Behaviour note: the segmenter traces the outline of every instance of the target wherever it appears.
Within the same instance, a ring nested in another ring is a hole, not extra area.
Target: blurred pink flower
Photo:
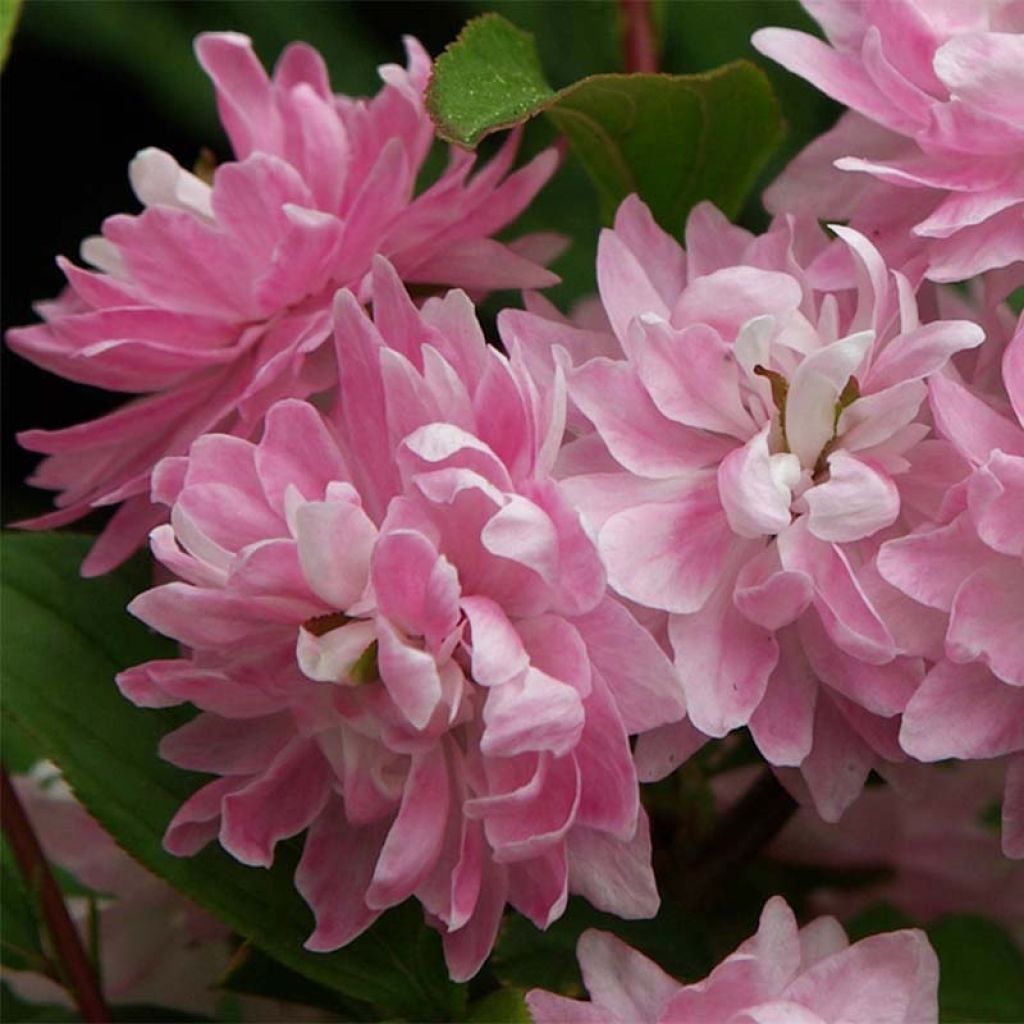
[[[490,237],[515,219],[553,172],[557,156],[550,149],[509,175],[519,136],[513,134],[496,156],[473,176],[474,155],[453,148],[447,168],[434,184],[416,196],[416,180],[432,144],[433,130],[422,100],[432,61],[415,40],[407,39],[408,69],[388,64],[379,69],[385,86],[369,101],[332,95],[323,59],[304,42],[289,46],[269,79],[244,35],[219,33],[198,36],[195,53],[216,87],[219,111],[236,157],[215,169],[210,183],[178,166],[170,154],[144,149],[130,164],[131,183],[145,211],[106,219],[102,236],[85,240],[81,256],[97,270],[86,270],[60,259],[69,286],[58,299],[38,306],[45,323],[11,330],[7,341],[13,349],[46,370],[108,390],[145,395],[98,420],[60,430],[29,430],[19,437],[25,447],[48,455],[31,482],[58,492],[59,510],[23,525],[42,529],[74,521],[96,507],[121,506],[82,567],[87,576],[105,572],[127,557],[165,513],[149,500],[151,470],[163,456],[183,454],[196,437],[213,430],[252,437],[273,401],[289,396],[302,397],[329,389],[336,379],[329,347],[331,299],[338,287],[349,286],[367,299],[372,256],[384,253],[406,281],[432,288],[445,284],[479,290],[545,286],[558,280],[529,256],[551,256],[551,237],[536,237],[506,246]]]
[[[873,764],[904,758],[897,741],[900,714],[919,683],[936,637],[913,618],[906,629],[900,606],[911,604],[878,576],[872,561],[881,541],[907,532],[931,511],[932,493],[904,493],[902,479],[919,458],[959,471],[959,458],[928,440],[924,384],[955,353],[981,344],[983,330],[964,320],[920,324],[912,292],[901,274],[888,271],[876,250],[856,231],[834,228],[859,269],[859,288],[844,292],[822,292],[802,267],[827,241],[817,228],[784,218],[758,239],[729,224],[707,203],[694,209],[686,228],[687,253],[655,227],[646,208],[635,197],[623,203],[614,227],[601,236],[597,273],[604,307],[625,358],[592,357],[570,372],[570,396],[595,429],[580,436],[563,482],[596,540],[613,589],[630,602],[665,613],[692,726],[711,737],[748,725],[764,756],[775,765],[800,766],[821,815],[833,821],[856,796]],[[683,724],[640,738],[637,754],[644,778],[664,775],[696,741]]]
[[[974,759],[1016,754],[1019,764],[1010,773],[1004,809],[1004,849],[1011,856],[1024,856],[1024,795],[1019,778],[1024,766],[1024,582],[1024,317],[1002,358],[1004,389],[1001,395],[981,395],[950,374],[935,375],[928,386],[936,429],[958,455],[962,469],[946,494],[934,522],[881,546],[877,564],[883,578],[919,603],[920,619],[937,618],[945,630],[944,648],[906,706],[900,737],[901,746],[916,758],[929,761],[953,757]]]
[[[576,950],[591,1002],[581,1002],[535,989],[525,997],[535,1024],[817,1024],[930,1024],[937,1021],[938,961],[924,933],[915,929],[875,935],[851,944],[835,918],[821,917],[800,929],[790,908],[778,895],[765,904],[757,933],[738,947],[704,981],[682,986],[649,960],[610,934],[589,930],[581,936]]]
[[[838,823],[829,825],[804,809],[799,811],[768,849],[769,855],[787,862],[827,866],[839,869],[885,869],[888,876],[865,886],[817,889],[812,897],[815,910],[846,918],[881,902],[889,903],[921,925],[945,914],[979,914],[1013,929],[1019,942],[1024,946],[1024,865],[1003,857],[998,836],[983,818],[999,800],[1005,766],[998,761],[919,767],[909,785],[870,787]],[[732,788],[734,780],[722,777]]]
[[[277,840],[309,830],[295,882],[317,917],[310,949],[337,949],[365,930],[382,911],[414,895],[441,934],[453,978],[469,978],[489,953],[506,901],[543,928],[563,912],[569,890],[622,917],[650,916],[658,906],[648,836],[627,736],[682,717],[683,707],[671,663],[625,608],[608,596],[598,555],[550,474],[564,425],[564,384],[538,392],[519,364],[486,345],[466,295],[454,292],[415,308],[390,265],[378,258],[373,272],[374,322],[349,291],[337,297],[335,324],[340,373],[337,404],[327,418],[307,403],[289,399],[271,408],[260,443],[217,434],[197,439],[188,457],[163,461],[155,475],[155,497],[172,505],[171,522],[153,532],[153,551],[181,580],[155,588],[133,601],[132,612],[190,649],[186,658],[143,665],[118,677],[123,692],[140,705],[194,702],[204,713],[165,739],[161,753],[174,764],[218,776],[184,804],[166,832],[168,850],[188,855],[215,838],[244,864],[268,865]]]
[[[101,963],[105,997],[112,1003],[153,1004],[197,1014],[212,1014],[217,998],[216,984],[228,966],[232,951],[227,928],[129,857],[76,800],[53,766],[41,761],[30,774],[12,780],[48,859],[73,876],[79,883],[97,893]],[[21,997],[31,1001],[72,1005],[70,998],[60,986],[41,975],[4,969],[3,977]],[[83,896],[69,899],[71,914],[85,931],[89,903]]]
[[[921,254],[933,281],[958,281],[991,269],[1016,264],[1016,283],[1024,279],[1024,52],[1024,5],[1018,0],[992,3],[926,2],[919,0],[805,0],[804,6],[823,28],[828,42],[790,29],[768,28],[754,33],[753,46],[850,109],[832,130],[810,144],[766,193],[766,204],[775,213],[804,211],[827,219],[845,219],[872,239],[895,266]]]

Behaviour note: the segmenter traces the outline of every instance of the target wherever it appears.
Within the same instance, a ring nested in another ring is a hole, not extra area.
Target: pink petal
[[[269,767],[294,736],[294,726],[291,716],[285,713],[240,722],[204,712],[162,738],[159,749],[160,757],[181,768],[223,775],[245,776],[258,773]]]
[[[518,633],[498,604],[486,597],[464,597],[461,604],[471,627],[469,642],[472,652],[472,670],[474,680],[484,686],[498,686],[506,683],[520,675],[528,667],[529,659]]]
[[[741,402],[737,366],[731,348],[714,329],[699,323],[678,330],[665,321],[646,314],[631,325],[625,346],[641,380],[659,411],[671,420],[690,427],[714,431],[745,441],[754,430],[753,421]]]
[[[385,620],[379,619],[377,625],[378,650],[377,654],[380,676],[393,701],[414,728],[425,729],[443,698],[442,681],[438,665],[433,655],[409,642]]]
[[[782,565],[789,571],[804,573],[813,580],[815,590],[814,605],[826,630],[836,645],[852,656],[872,664],[884,664],[896,654],[895,643],[888,629],[868,600],[854,574],[847,558],[839,546],[818,540],[809,531],[805,516],[795,521],[777,540]]]
[[[968,485],[968,507],[980,538],[989,547],[1003,554],[1017,557],[1024,556],[1024,530],[1021,526],[1024,515],[1024,458],[1008,457],[998,450],[993,452],[988,462],[973,474]]]
[[[659,1020],[661,1012],[680,987],[679,983],[664,972],[654,963],[612,935],[589,929],[580,938],[577,945],[577,954],[586,987],[594,1004],[612,1021],[653,1022]]]
[[[564,755],[577,745],[584,723],[585,713],[579,695],[575,689],[533,668],[527,668],[520,676],[490,688],[483,711],[485,727],[480,749],[487,757],[513,757],[522,752],[547,750],[556,755]]]
[[[1020,631],[1024,623],[1024,568],[1018,560],[1000,559],[1001,564],[995,563],[980,568],[965,581],[957,592],[952,605],[946,649],[951,660],[961,663],[982,660],[1004,683],[1024,688],[1024,645]]]
[[[960,665],[944,660],[934,667],[925,678],[904,712],[900,737],[901,746],[912,756],[924,761],[934,761],[949,757],[986,758],[1024,749],[1024,689],[1003,684],[979,663]]]
[[[750,732],[761,753],[772,765],[797,767],[802,763],[812,749],[814,732],[814,716],[819,687],[817,677],[808,663],[796,632],[788,629],[779,632],[776,637],[779,647],[779,660],[769,678],[763,697],[748,721]]]
[[[651,636],[618,601],[607,595],[593,612],[573,619],[573,625],[582,638],[594,669],[601,674],[613,697],[626,732],[632,734],[644,732],[664,723],[678,720],[685,712],[685,703],[680,681],[672,663]]]
[[[248,865],[266,867],[272,863],[274,847],[277,841],[297,834],[309,826],[322,811],[330,793],[330,772],[317,745],[300,738],[280,753],[271,767],[247,786],[224,797],[220,842],[235,858]]]
[[[651,842],[647,815],[641,807],[635,833],[629,842],[623,842],[598,831],[576,827],[568,834],[567,843],[569,856],[570,890],[585,897],[594,907],[630,920],[653,917],[657,912],[660,902],[651,864]]]
[[[790,510],[793,488],[799,483],[801,471],[799,462],[793,454],[770,454],[768,444],[768,424],[742,447],[734,449],[718,466],[718,487],[723,509],[733,531],[741,536],[751,538],[775,535],[787,527],[792,517]]]
[[[381,911],[367,907],[365,897],[387,829],[386,821],[362,829],[348,825],[341,799],[333,797],[310,827],[295,877],[296,887],[312,910],[316,919],[316,928],[303,945],[312,952],[327,952],[344,946],[371,925]]]
[[[435,647],[456,627],[459,616],[458,573],[423,534],[405,530],[389,530],[379,539],[373,553],[371,578],[379,612],[408,634],[425,636]]]
[[[957,591],[964,581],[979,567],[993,560],[992,554],[980,541],[968,516],[961,515],[948,525],[930,529],[888,541],[880,547],[877,563],[880,574],[888,582],[921,603],[946,612],[950,611]]]
[[[836,822],[860,793],[875,760],[874,754],[846,723],[824,692],[817,702],[814,727],[814,743],[810,753],[801,764],[801,772],[810,790],[816,810],[826,822]]]
[[[689,615],[671,615],[669,629],[677,667],[685,690],[688,717],[699,730],[711,736],[722,736],[732,729],[746,724],[763,696],[770,676],[778,660],[778,647],[772,633],[752,623],[737,610],[732,599],[734,579],[726,577],[700,611]]]
[[[309,586],[328,606],[340,610],[347,610],[361,598],[369,581],[371,552],[378,536],[376,528],[359,505],[348,501],[318,501],[301,504],[295,512],[295,525],[300,561]]]
[[[716,480],[704,477],[672,503],[639,505],[611,516],[600,531],[598,546],[605,561],[611,586],[621,594],[646,606],[682,613],[697,611],[704,606],[718,582],[735,540],[718,499]]]
[[[637,257],[618,233],[610,230],[603,230],[600,235],[598,247],[597,268],[598,285],[604,307],[617,338],[624,346],[632,320],[643,314],[652,312],[666,321],[669,315],[669,309]]]
[[[840,449],[832,453],[828,459],[829,479],[806,491],[803,497],[809,509],[808,528],[819,540],[844,543],[871,536],[895,522],[900,510],[899,492],[889,476],[869,463]]]
[[[667,776],[697,751],[708,741],[709,737],[698,731],[688,718],[644,732],[638,737],[634,754],[638,777],[643,782],[655,782]]]
[[[874,339],[873,332],[865,331],[832,343],[806,357],[798,366],[790,381],[786,404],[785,427],[790,449],[800,460],[803,466],[812,467],[825,444],[830,440],[834,427],[834,411],[840,395],[851,376],[856,374]]]
[[[221,825],[222,803],[225,796],[243,787],[251,780],[247,777],[229,776],[209,783],[198,790],[180,807],[168,825],[163,841],[164,849],[176,856],[192,856],[218,835]]]
[[[448,771],[443,747],[437,746],[428,752],[413,757],[403,791],[401,806],[382,847],[365,897],[366,905],[379,910],[395,905],[410,896],[429,872],[441,851],[449,812],[449,788]]]

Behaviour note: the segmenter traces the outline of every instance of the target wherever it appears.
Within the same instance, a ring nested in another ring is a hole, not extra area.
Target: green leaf
[[[521,123],[544,108],[555,96],[545,77],[532,35],[517,28],[500,15],[486,14],[469,21],[457,38],[436,61],[433,78],[427,93],[427,105],[441,137],[458,144],[474,146],[488,133]]]
[[[250,943],[245,943],[235,953],[223,976],[218,983],[218,988],[228,992],[317,1007],[329,1011],[333,1020],[350,1020],[350,1009],[335,991],[312,981],[271,958]]]
[[[927,934],[938,955],[940,963],[939,1001],[941,1022],[1003,1022],[1017,1024],[1024,1020],[1024,956],[1006,931],[992,922],[979,917],[960,915],[943,918],[927,928]]]
[[[678,234],[688,211],[700,200],[710,199],[731,217],[738,212],[759,171],[781,139],[782,127],[777,103],[765,74],[747,61],[738,61],[709,72],[691,75],[592,75],[555,93],[545,81],[532,37],[498,15],[485,15],[470,22],[437,62],[426,101],[442,138],[471,147],[489,133],[545,112],[569,143],[596,188],[605,219],[609,221],[621,200],[634,191],[640,194],[664,228]]]
[[[522,990],[510,988],[503,988],[489,994],[471,1004],[466,1020],[472,1024],[531,1024],[532,1019],[527,1008]]]
[[[0,68],[3,67],[9,54],[11,42],[18,20],[23,0],[0,0]]]
[[[679,910],[675,905],[664,901],[656,918],[650,920],[626,921],[594,909],[585,900],[574,898],[569,901],[566,913],[542,933],[519,914],[508,915],[490,963],[495,975],[505,983],[525,988],[537,987],[575,995],[582,993],[582,982],[576,958],[576,945],[580,935],[589,928],[610,932],[656,962],[671,975],[685,981],[703,978],[713,966],[701,922]]]
[[[180,710],[139,710],[122,698],[112,679],[121,667],[167,653],[167,648],[124,612],[125,604],[141,589],[140,568],[95,580],[82,580],[77,573],[90,539],[69,534],[21,535],[4,537],[2,605],[4,638],[3,699],[6,711],[38,739],[45,754],[57,762],[79,799],[127,851],[141,862],[290,969],[339,993],[354,1018],[454,1019],[462,1011],[462,990],[448,981],[438,936],[424,925],[419,907],[407,904],[388,913],[367,933],[336,954],[313,954],[301,947],[312,928],[312,915],[295,890],[292,878],[299,854],[294,843],[280,845],[271,871],[245,868],[216,847],[191,858],[173,858],[162,849],[161,837],[171,816],[204,779],[169,766],[156,755],[160,736],[183,721]]]

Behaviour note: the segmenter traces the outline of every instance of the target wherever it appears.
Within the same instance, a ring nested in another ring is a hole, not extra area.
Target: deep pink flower
[[[652,962],[610,934],[591,930],[582,935],[576,950],[591,1002],[581,1002],[535,989],[526,997],[535,1024],[815,1024],[930,1024],[937,1021],[938,960],[923,931],[905,930],[871,936],[851,945],[836,919],[822,916],[801,929],[786,902],[776,895],[765,904],[757,933],[738,947],[704,981],[682,986]]]
[[[1018,766],[1011,768],[1004,808],[1004,848],[1011,856],[1024,856],[1024,792],[1019,781],[1024,766],[1024,577],[1024,317],[1002,359],[1004,394],[983,397],[951,375],[937,375],[928,386],[936,428],[960,459],[961,473],[947,493],[935,519],[910,535],[888,541],[880,550],[877,567],[886,580],[919,603],[919,617],[937,619],[944,630],[944,647],[906,707],[900,738],[902,748],[923,761],[951,758],[986,758],[1016,753]]]
[[[357,100],[332,94],[322,58],[305,43],[289,46],[269,79],[243,35],[203,34],[196,41],[197,57],[215,85],[221,117],[236,157],[216,168],[210,183],[183,169],[166,152],[144,149],[129,166],[132,186],[146,209],[139,215],[115,215],[104,222],[102,236],[85,240],[81,256],[95,271],[60,260],[69,286],[57,300],[39,306],[44,323],[10,331],[8,342],[18,353],[61,376],[111,390],[144,396],[95,421],[58,431],[32,430],[20,435],[24,447],[48,454],[32,482],[58,492],[59,511],[24,525],[45,528],[71,522],[95,507],[121,506],[82,568],[87,575],[105,572],[126,557],[165,514],[149,500],[151,470],[163,456],[183,454],[195,438],[212,429],[247,437],[257,434],[265,412],[278,398],[323,392],[335,382],[328,339],[332,295],[344,285],[369,298],[368,274],[374,253],[386,254],[405,281],[427,286],[452,285],[478,290],[544,286],[558,279],[527,256],[551,247],[543,237],[508,246],[490,237],[519,214],[554,170],[556,155],[550,150],[510,175],[518,136],[472,177],[473,155],[456,149],[439,181],[417,196],[414,185],[434,138],[422,97],[431,69],[430,59],[415,40],[407,39],[409,67],[382,66],[383,88],[372,100]]]
[[[1017,0],[1006,3],[926,3],[919,0],[806,0],[804,5],[824,30],[828,43],[792,29],[764,28],[753,35],[755,47],[851,109],[830,132],[808,145],[765,196],[773,212],[812,212],[827,219],[845,219],[874,240],[895,266],[911,255],[922,252],[932,281],[959,281],[990,269],[1017,263],[1017,283],[1021,283],[1024,240],[1024,6]]]
[[[192,701],[204,713],[165,739],[161,754],[176,764],[218,776],[183,805],[166,833],[170,851],[188,855],[215,838],[245,864],[268,864],[278,839],[309,830],[295,882],[317,917],[310,949],[335,949],[359,934],[385,909],[415,895],[442,936],[453,977],[471,977],[490,950],[506,901],[544,928],[562,913],[570,889],[625,917],[648,916],[657,908],[649,841],[627,736],[681,717],[683,706],[670,661],[625,608],[607,595],[599,556],[549,473],[564,429],[564,385],[539,394],[514,356],[511,361],[486,345],[467,297],[457,291],[415,309],[390,265],[378,259],[373,276],[375,324],[349,291],[338,295],[335,326],[340,372],[338,402],[328,418],[303,401],[287,400],[271,408],[259,444],[221,434],[197,439],[187,458],[164,460],[155,476],[155,497],[172,505],[171,522],[152,533],[155,555],[181,579],[137,597],[131,611],[190,649],[187,658],[142,665],[119,678],[124,693],[141,705]]]
[[[899,606],[911,603],[877,576],[872,558],[882,540],[907,532],[930,511],[931,493],[905,493],[901,481],[917,459],[937,460],[936,474],[958,457],[930,447],[924,384],[955,352],[981,344],[982,329],[964,320],[920,324],[911,289],[862,236],[845,228],[834,228],[859,268],[860,288],[838,293],[819,291],[801,265],[827,242],[820,232],[783,219],[759,239],[729,224],[709,205],[696,208],[687,225],[688,252],[656,231],[643,205],[631,198],[599,246],[598,276],[603,304],[625,358],[593,357],[570,373],[570,395],[597,433],[580,435],[564,483],[597,541],[613,589],[633,603],[665,613],[692,725],[710,737],[747,725],[770,763],[800,767],[821,814],[833,821],[855,796],[876,760],[901,760],[898,717],[919,683],[936,637],[926,630],[905,628]],[[672,750],[694,740],[677,727],[641,739],[638,751],[644,776],[658,776],[679,760]]]

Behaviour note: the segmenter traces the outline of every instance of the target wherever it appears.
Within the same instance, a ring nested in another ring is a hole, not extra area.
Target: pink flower
[[[269,79],[243,35],[223,33],[198,36],[195,52],[215,85],[221,117],[236,154],[206,181],[178,166],[171,156],[155,148],[142,151],[129,166],[133,188],[146,209],[139,215],[117,215],[104,222],[102,236],[85,240],[81,255],[96,271],[59,261],[70,285],[57,300],[39,306],[44,323],[10,331],[10,347],[38,365],[76,381],[142,396],[99,420],[58,431],[31,430],[19,437],[25,447],[48,455],[32,482],[59,492],[57,511],[25,525],[43,529],[73,521],[96,507],[121,506],[82,568],[86,574],[104,573],[130,554],[165,513],[149,499],[151,470],[163,456],[183,454],[195,438],[213,429],[247,437],[257,434],[266,411],[278,398],[321,393],[335,383],[329,339],[331,297],[340,286],[350,286],[367,299],[372,256],[383,252],[406,281],[427,286],[456,285],[475,290],[549,285],[558,279],[526,255],[544,255],[551,239],[537,238],[506,246],[490,237],[517,217],[554,170],[556,156],[551,150],[509,175],[518,140],[514,134],[489,164],[471,177],[474,156],[455,149],[440,180],[417,196],[414,185],[434,138],[422,95],[431,71],[431,60],[415,40],[408,39],[409,68],[382,66],[383,89],[370,101],[332,95],[323,59],[305,43],[289,46]]]
[[[881,547],[877,565],[884,578],[919,603],[920,618],[936,617],[944,630],[944,648],[908,703],[900,735],[901,746],[916,758],[929,761],[952,757],[973,759],[1018,754],[1009,774],[1004,811],[1004,850],[1011,856],[1024,856],[1024,794],[1020,781],[1024,768],[1024,647],[1020,642],[1024,619],[1024,415],[1024,317],[1002,357],[1005,394],[983,398],[950,375],[938,375],[928,385],[936,428],[960,459],[961,470],[932,522],[907,536],[891,540]]]
[[[153,551],[180,579],[137,597],[130,610],[189,649],[187,657],[139,666],[118,679],[124,693],[141,705],[193,702],[204,713],[165,739],[161,754],[175,764],[218,776],[184,804],[166,832],[168,850],[189,855],[214,838],[245,864],[268,865],[277,840],[309,830],[295,882],[317,917],[309,949],[337,949],[369,926],[381,911],[414,895],[442,936],[452,976],[472,976],[491,948],[506,901],[544,928],[562,913],[570,890],[623,917],[650,916],[658,903],[628,736],[679,718],[684,710],[670,661],[624,607],[608,596],[598,555],[549,472],[564,424],[564,384],[539,394],[519,364],[486,345],[467,297],[457,291],[415,309],[390,265],[378,258],[373,277],[375,324],[349,291],[337,296],[335,326],[340,372],[338,402],[328,418],[303,401],[287,400],[271,408],[260,443],[218,434],[198,439],[187,458],[164,460],[155,475],[155,497],[172,505],[171,522],[153,531]]]
[[[932,281],[958,281],[990,269],[1015,264],[1019,284],[1024,250],[1024,9],[1019,2],[966,4],[835,0],[806,0],[805,6],[822,27],[829,43],[800,32],[775,28],[759,30],[752,39],[756,48],[851,109],[832,130],[809,145],[765,196],[774,212],[802,210],[832,219],[844,218],[871,237],[897,266],[911,253],[924,253]],[[861,183],[831,168],[869,175]]]
[[[162,1005],[194,1014],[212,1014],[218,996],[214,987],[228,966],[232,951],[227,928],[139,865],[120,848],[75,799],[53,766],[41,761],[29,775],[14,778],[14,783],[48,859],[98,895],[99,948],[105,994],[109,1002]],[[72,1006],[70,998],[60,986],[41,975],[4,969],[3,978],[26,1000]],[[68,907],[85,934],[89,915],[88,899],[73,896]]]
[[[576,950],[591,1002],[581,1002],[535,989],[526,997],[535,1024],[750,1024],[926,1024],[937,1021],[938,961],[923,931],[905,930],[872,936],[851,945],[836,919],[822,916],[801,929],[783,898],[775,896],[765,904],[757,934],[743,943],[703,981],[683,986],[664,973],[658,966],[610,934],[590,930],[581,936]]]
[[[833,821],[853,799],[876,760],[900,760],[899,715],[919,684],[934,635],[905,627],[899,606],[909,602],[879,577],[872,562],[881,541],[907,532],[927,514],[931,494],[904,493],[901,481],[915,461],[932,455],[924,413],[925,383],[955,352],[981,344],[982,329],[963,320],[920,324],[912,293],[902,275],[888,272],[876,250],[856,231],[834,228],[860,269],[856,292],[821,292],[801,268],[803,255],[825,246],[823,235],[811,242],[801,225],[782,220],[760,239],[730,225],[710,206],[697,207],[688,221],[686,262],[677,246],[671,262],[646,239],[652,230],[649,214],[635,198],[623,204],[614,230],[602,233],[597,273],[604,306],[626,358],[593,357],[570,375],[570,395],[597,433],[579,438],[590,458],[576,457],[563,485],[578,503],[606,564],[610,585],[626,600],[665,613],[692,725],[709,737],[746,725],[771,764],[800,766],[820,813]],[[673,749],[694,740],[677,727],[640,739],[642,775],[657,778],[679,760]],[[667,235],[657,245],[672,253]]]

